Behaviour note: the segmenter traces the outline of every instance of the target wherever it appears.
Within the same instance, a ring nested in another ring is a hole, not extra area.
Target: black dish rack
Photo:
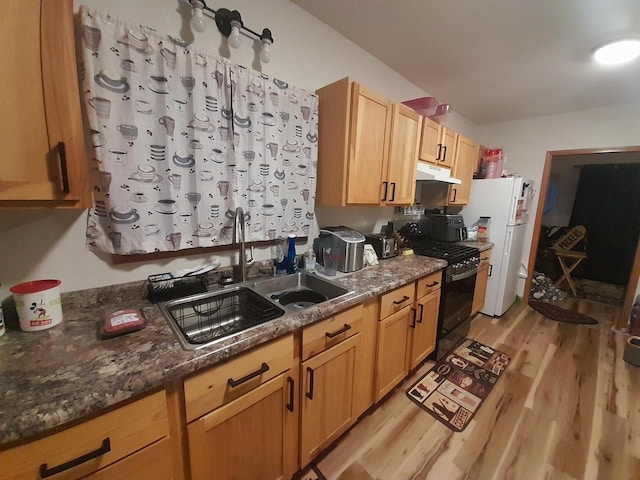
[[[180,277],[175,277],[169,273],[159,274],[149,276],[146,283],[148,300],[154,303],[171,300],[205,292],[208,290],[208,282],[206,274],[198,275],[191,275]]]

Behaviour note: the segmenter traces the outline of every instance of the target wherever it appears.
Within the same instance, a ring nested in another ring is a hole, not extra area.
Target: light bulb
[[[206,23],[204,17],[202,8],[194,7],[193,10],[193,15],[191,21],[191,25],[194,30],[201,32],[205,31],[206,27]]]
[[[265,63],[269,63],[271,59],[271,50],[270,52],[271,41],[267,40],[268,39],[263,39],[262,42],[262,50],[261,48],[260,58],[261,62]]]
[[[619,41],[605,45],[597,49],[594,53],[594,57],[599,62],[608,65],[614,65],[631,61],[640,56],[640,40],[633,39]]]
[[[231,21],[231,31],[228,37],[229,45],[234,48],[238,48],[241,44],[240,33],[240,26],[239,22]]]

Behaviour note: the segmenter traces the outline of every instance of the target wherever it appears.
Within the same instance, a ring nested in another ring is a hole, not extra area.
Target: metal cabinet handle
[[[410,325],[410,328],[415,328],[416,324],[416,316],[417,310],[414,308],[411,309],[411,310],[413,314],[412,319],[412,321]]]
[[[101,446],[97,449],[60,465],[48,468],[46,463],[41,465],[39,471],[41,478],[46,478],[57,474],[77,466],[81,464],[110,452],[110,438],[106,437],[102,442]]]
[[[488,276],[490,277],[492,274],[492,269],[493,265],[491,264],[489,265],[489,269]]]
[[[287,377],[287,381],[289,385],[289,401],[285,408],[291,412],[295,411],[294,410],[294,393],[295,385],[294,381],[291,377]]]
[[[398,301],[393,301],[394,304],[398,305],[403,303],[407,301],[411,297],[406,296],[402,296],[404,297],[400,300]]]
[[[346,332],[352,328],[349,324],[344,324],[343,328],[340,329],[332,333],[328,332],[325,333],[326,337],[331,338],[333,338],[341,334]]]
[[[431,288],[436,286],[440,283],[436,281],[437,282],[429,283],[431,284],[426,284],[426,287]]]
[[[443,145],[439,143],[440,144],[437,144],[438,149],[436,159],[434,160],[439,161],[440,161],[441,151],[442,153],[442,147]]]
[[[69,183],[67,163],[66,156],[66,151],[64,142],[59,142],[57,146],[58,151],[59,155],[60,165],[62,184],[62,191],[67,194],[70,193],[70,188]]]
[[[417,320],[418,323],[422,323],[423,322],[423,318],[424,306],[423,304],[419,304],[420,308],[420,315],[419,320]]]
[[[386,201],[387,197],[388,189],[388,183],[389,182],[386,181],[382,182],[384,187],[384,194],[382,199],[380,200],[382,201]]]
[[[443,156],[441,160],[442,162],[446,161],[447,147],[446,145],[443,145]]]
[[[311,367],[307,367],[307,371],[309,374],[309,390],[305,393],[306,397],[310,399],[311,400],[313,399],[314,387],[314,371]]]
[[[453,195],[453,199],[450,201],[454,202],[456,201],[457,193],[457,189],[453,188],[452,187]]]
[[[234,378],[229,378],[227,382],[230,387],[234,388],[244,383],[269,371],[269,367],[268,364],[263,362],[260,368],[257,370],[237,380],[232,379]]]
[[[395,199],[396,186],[396,182],[391,182],[392,188],[392,192],[390,201],[394,201]]]

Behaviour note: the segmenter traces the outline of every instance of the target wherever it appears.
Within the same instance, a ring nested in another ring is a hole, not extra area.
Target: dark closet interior
[[[628,283],[640,231],[640,163],[627,164],[582,165],[570,223],[570,226],[585,225],[587,232],[586,249],[589,258],[576,269],[576,276],[602,282],[624,285]]]

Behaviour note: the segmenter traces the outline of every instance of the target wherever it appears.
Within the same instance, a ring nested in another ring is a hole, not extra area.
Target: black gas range
[[[437,346],[434,359],[440,360],[468,334],[470,326],[472,305],[480,254],[479,249],[463,245],[457,242],[441,241],[429,237],[429,233],[434,236],[434,229],[429,232],[421,224],[415,224],[408,228],[404,228],[406,242],[413,250],[416,255],[446,260],[448,265],[445,270],[441,294],[437,334]],[[458,228],[465,228],[452,222]],[[446,232],[446,238],[450,238],[449,232]]]

